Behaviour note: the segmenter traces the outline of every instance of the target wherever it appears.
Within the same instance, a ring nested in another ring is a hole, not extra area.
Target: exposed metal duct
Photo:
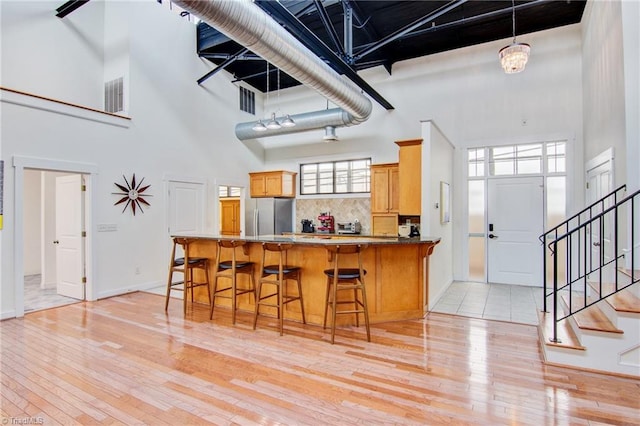
[[[325,136],[322,138],[324,142],[329,142],[336,141],[340,140],[336,134],[336,128],[332,126],[326,126],[325,129]]]
[[[238,139],[243,140],[302,132],[330,127],[341,127],[350,126],[358,123],[349,113],[339,108],[330,109],[291,115],[291,117],[296,123],[295,127],[282,127],[279,129],[268,129],[264,131],[256,131],[252,129],[256,121],[250,122],[240,123],[236,125],[235,133]],[[281,121],[285,117],[280,117],[277,121]]]
[[[360,123],[368,119],[372,110],[372,103],[360,90],[337,73],[250,0],[234,0],[230,1],[210,0],[173,0],[174,3],[188,11],[238,43],[259,55],[305,85],[311,88],[344,110],[341,114],[342,123],[326,123],[324,116],[327,110],[291,116],[297,122],[295,127],[259,132],[252,131],[251,136],[243,130],[252,123],[241,123],[236,126],[236,135],[240,140],[323,128],[327,126],[346,126]],[[310,127],[315,120],[313,127],[302,128],[299,116],[306,118]]]

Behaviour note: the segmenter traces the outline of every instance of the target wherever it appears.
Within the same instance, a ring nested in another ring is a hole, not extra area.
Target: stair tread
[[[553,337],[553,316],[551,313],[539,312],[539,329],[541,333],[541,337],[546,345],[551,346],[579,350],[586,350],[585,346],[582,346],[578,338],[573,330],[567,320],[563,320],[558,323],[557,330],[558,338],[561,342],[553,342],[549,339]]]
[[[579,328],[586,330],[598,331],[623,334],[623,331],[617,328],[599,307],[594,305],[572,315]],[[583,295],[574,295],[571,301],[571,307],[573,311],[585,307]],[[563,293],[562,298],[567,307],[569,306],[569,295]],[[592,299],[588,298],[587,302],[592,302]]]
[[[619,312],[640,313],[640,298],[627,289],[623,289],[617,293],[613,294],[615,290],[615,283],[602,283],[602,290],[604,298],[612,307],[614,309]],[[590,283],[591,288],[597,293],[599,294],[599,287],[598,283]]]

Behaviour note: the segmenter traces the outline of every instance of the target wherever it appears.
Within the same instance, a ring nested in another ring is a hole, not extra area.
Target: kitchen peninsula
[[[188,235],[177,235],[190,239],[190,256],[210,258],[210,277],[214,277],[215,259],[217,240],[244,240],[247,244],[237,250],[238,259],[250,260],[256,263],[255,277],[257,281],[260,277],[263,242],[276,242],[289,243],[294,246],[287,252],[287,263],[302,267],[302,288],[307,323],[319,325],[323,323],[326,282],[326,277],[323,271],[329,267],[331,260],[327,251],[328,245],[362,244],[368,247],[363,253],[363,266],[367,272],[365,278],[370,319],[372,323],[423,317],[428,298],[428,275],[429,256],[441,239],[424,236],[416,238],[379,237],[311,234],[295,234],[236,237],[207,235]],[[254,297],[247,294],[239,297],[239,310],[254,312]],[[285,319],[300,320],[298,306],[294,304],[285,308]],[[208,304],[206,289],[196,289],[196,302]],[[216,305],[230,307],[230,300],[216,300]],[[276,257],[271,258],[268,252],[266,263],[277,263]],[[346,315],[338,324],[352,321]],[[224,260],[228,260],[231,255],[223,252]],[[249,279],[239,275],[238,280]]]

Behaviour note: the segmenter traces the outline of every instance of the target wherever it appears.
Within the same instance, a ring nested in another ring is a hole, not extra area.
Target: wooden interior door
[[[221,235],[240,235],[240,199],[222,199],[220,203],[221,228],[220,231]]]

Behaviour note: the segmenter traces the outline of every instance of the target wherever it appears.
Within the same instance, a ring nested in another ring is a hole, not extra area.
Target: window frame
[[[370,185],[371,181],[371,166],[372,162],[370,157],[364,157],[360,158],[346,159],[303,163],[299,164],[299,190],[301,196],[323,196],[338,195],[361,194],[369,194],[371,189]],[[337,175],[341,170],[336,170],[336,165],[340,163],[348,163],[346,181],[347,191],[337,191],[336,187],[339,183],[337,181]],[[330,177],[331,191],[323,192],[321,190],[324,182],[328,177],[322,174],[328,172],[321,167],[331,165],[331,175]],[[310,185],[305,186],[305,176],[314,173],[314,178],[309,180],[315,181],[315,189],[309,193],[307,189]],[[365,189],[361,191],[354,191],[353,189],[355,184],[361,184],[365,186]],[[354,164],[362,161],[366,162],[365,168],[353,168]],[[306,166],[316,166],[316,172],[309,172],[304,170]],[[363,183],[353,182],[357,178],[365,179]],[[364,176],[355,176],[362,171],[364,171]]]

